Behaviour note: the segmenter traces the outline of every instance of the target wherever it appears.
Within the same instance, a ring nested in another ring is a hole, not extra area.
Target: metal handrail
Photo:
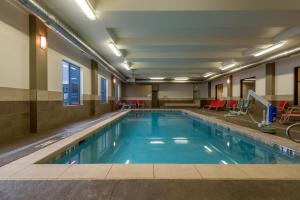
[[[294,139],[296,138],[291,137],[290,132],[291,129],[296,126],[300,125],[300,122],[298,122],[296,123],[291,125],[287,127],[285,133],[289,138],[290,139],[295,142],[300,143],[300,140]]]

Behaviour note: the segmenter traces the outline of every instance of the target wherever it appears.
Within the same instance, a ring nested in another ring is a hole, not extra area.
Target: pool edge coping
[[[89,180],[107,180],[147,179],[179,179],[218,180],[300,180],[300,164],[239,164],[229,165],[207,164],[118,164],[35,164],[42,160],[91,135],[97,130],[106,126],[130,112],[131,109],[121,112],[110,118],[96,124],[86,129],[37,151],[21,158],[1,167],[0,168],[0,180]],[[185,109],[135,109],[133,110],[153,111],[157,110],[172,111],[181,111],[195,116],[207,121],[223,126],[231,126],[230,129],[239,132],[240,127],[246,131],[249,137],[255,135],[254,139],[265,139],[273,141],[281,137],[266,134],[262,134],[259,131],[234,124],[217,118],[204,115]],[[82,169],[78,171],[81,175],[74,178],[64,178],[64,174],[79,165]],[[99,172],[102,167],[106,169],[109,168],[105,176],[99,176],[93,177],[89,174],[83,173],[94,170],[99,167]],[[155,168],[161,170],[170,175],[163,175],[157,176]],[[208,176],[207,173],[210,174],[213,167],[215,175]],[[269,136],[258,137],[257,134],[262,135],[267,135]],[[241,170],[247,175],[241,176]],[[110,175],[110,173],[115,173],[120,175]],[[289,143],[285,138],[284,143]],[[299,144],[296,149],[299,150]],[[126,169],[128,173],[126,175]],[[152,176],[150,172],[152,170]]]

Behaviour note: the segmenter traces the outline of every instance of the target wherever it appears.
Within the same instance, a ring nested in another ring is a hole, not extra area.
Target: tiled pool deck
[[[197,180],[300,180],[300,164],[272,164],[262,165],[258,164],[236,165],[175,164],[82,164],[35,164],[39,161],[62,151],[67,147],[75,144],[81,140],[87,137],[100,128],[112,122],[130,111],[123,111],[88,128],[39,150],[33,153],[1,167],[0,168],[0,180],[117,180],[141,179],[154,180],[166,179]],[[280,144],[284,147],[292,150],[299,155],[300,149],[300,145],[284,138],[268,134],[264,134],[258,131],[240,126],[212,117],[205,116],[188,110],[181,110],[200,118],[226,127],[230,127],[233,130],[241,130],[248,136],[272,146]]]

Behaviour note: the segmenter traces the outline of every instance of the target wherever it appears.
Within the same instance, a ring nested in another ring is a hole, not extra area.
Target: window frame
[[[83,105],[83,85],[83,71],[81,67],[76,64],[73,63],[64,59],[62,61],[62,67],[61,65],[62,73],[62,84],[63,102],[63,106],[78,106]],[[78,103],[74,103],[70,104],[70,84],[71,77],[70,68],[72,67],[76,68],[79,70],[79,74],[78,99]],[[64,64],[67,64],[68,66],[68,89],[68,99],[67,103],[65,100],[64,83],[64,71],[63,73]]]
[[[99,75],[99,82],[98,80],[99,84],[98,82],[99,86],[99,98],[101,102],[101,103],[106,104],[108,103],[108,80],[105,76]],[[102,91],[102,87],[101,83],[102,85],[101,79],[105,79],[106,87],[105,85],[106,93],[106,99],[104,100],[102,100],[102,94],[101,89]]]
[[[117,81],[115,84],[115,95],[114,93],[115,97],[115,101],[117,102],[121,100],[121,87],[119,83]]]

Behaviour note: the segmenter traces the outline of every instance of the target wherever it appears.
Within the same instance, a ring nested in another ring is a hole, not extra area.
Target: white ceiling
[[[74,0],[36,0],[44,7],[60,19],[111,63],[115,67],[127,76],[131,76],[131,72],[124,69],[121,64],[126,59],[134,70],[137,78],[145,78],[154,76],[177,77],[187,76],[201,79],[204,74],[208,72],[221,73],[219,67],[223,64],[234,62],[245,64],[262,58],[254,58],[251,53],[283,40],[289,41],[280,51],[296,46],[300,46],[300,5],[298,0],[221,0],[186,0],[182,1],[168,0],[93,0],[98,18],[94,21],[90,21],[83,13]],[[107,45],[112,39],[123,53],[121,58],[114,55]]]

